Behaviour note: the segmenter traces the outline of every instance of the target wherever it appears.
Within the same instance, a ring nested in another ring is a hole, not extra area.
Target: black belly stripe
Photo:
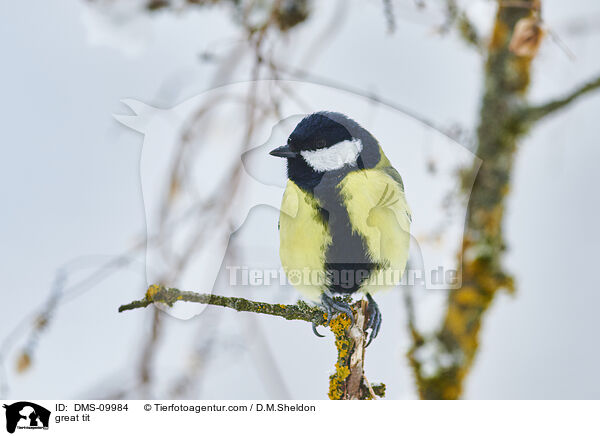
[[[327,218],[327,228],[332,240],[331,244],[327,248],[325,258],[325,267],[330,282],[329,291],[338,294],[350,294],[359,290],[363,284],[369,277],[371,272],[380,268],[379,264],[373,262],[369,259],[367,246],[363,235],[352,231],[348,211],[344,205],[338,185],[345,173],[328,174],[322,179],[320,184],[314,188],[313,192],[323,210],[320,215]]]

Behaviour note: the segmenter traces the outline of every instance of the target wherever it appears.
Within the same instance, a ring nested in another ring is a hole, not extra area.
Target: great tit
[[[411,213],[405,198],[403,181],[399,173],[393,168],[376,139],[355,121],[342,114],[334,112],[317,112],[304,117],[289,136],[287,144],[270,151],[271,155],[287,159],[287,184],[283,197],[279,221],[280,243],[280,259],[289,281],[307,298],[322,305],[328,316],[327,323],[336,315],[344,312],[354,322],[351,307],[346,301],[332,297],[364,292],[368,301],[368,314],[367,329],[371,330],[369,342],[378,335],[381,324],[381,313],[371,294],[378,290],[392,287],[400,283],[408,256]],[[317,331],[313,321],[313,330],[317,336],[322,336]]]

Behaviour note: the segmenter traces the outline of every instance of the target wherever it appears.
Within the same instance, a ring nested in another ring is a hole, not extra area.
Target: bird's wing
[[[404,199],[405,211],[408,216],[410,222],[412,222],[412,217],[411,213],[410,208],[404,197],[404,184],[401,176],[396,169],[390,166],[383,168],[383,169],[392,179],[398,183],[402,192],[402,196]]]
[[[391,167],[377,168],[353,172],[347,175],[341,183],[340,190],[342,198],[348,210],[353,229],[363,235],[369,250],[369,254],[373,261],[391,268],[403,270],[408,257],[409,232],[411,219],[410,210],[405,198],[402,180],[397,171]]]

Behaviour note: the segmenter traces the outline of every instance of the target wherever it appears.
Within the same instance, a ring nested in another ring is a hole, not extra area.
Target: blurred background
[[[148,284],[159,282],[187,289],[288,304],[300,298],[292,286],[275,283],[250,287],[231,282],[231,267],[278,269],[277,209],[285,180],[284,165],[266,153],[282,143],[303,114],[318,110],[340,110],[358,121],[378,139],[403,178],[413,213],[412,265],[426,269],[460,270],[463,284],[458,290],[406,285],[377,297],[384,323],[379,338],[367,349],[366,374],[371,382],[385,382],[388,399],[441,398],[492,399],[583,399],[600,397],[597,307],[600,299],[595,281],[600,209],[596,201],[600,98],[594,91],[600,87],[600,5],[593,1],[389,0],[350,1],[222,0],[71,0],[58,3],[26,0],[0,2],[2,166],[0,192],[5,205],[1,218],[3,281],[0,314],[0,395],[4,398],[55,398],[325,399],[336,354],[331,335],[316,339],[307,323],[178,302],[172,310],[151,307],[117,314],[118,305],[142,298]]]

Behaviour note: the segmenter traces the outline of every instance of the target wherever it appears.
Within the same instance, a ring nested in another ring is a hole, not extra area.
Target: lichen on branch
[[[299,300],[296,305],[289,305],[258,302],[236,297],[229,297],[211,294],[204,294],[180,290],[175,288],[169,288],[159,285],[151,285],[146,292],[144,299],[135,301],[118,307],[119,312],[146,307],[154,303],[163,303],[171,307],[176,301],[193,302],[230,308],[240,312],[249,312],[272,315],[282,317],[289,320],[299,320],[311,322],[315,321],[317,324],[321,325],[325,323],[326,317],[325,313],[319,308],[315,306],[311,306]]]
[[[364,375],[364,359],[367,333],[365,333],[367,301],[361,300],[353,304],[353,310],[357,321],[353,326],[345,314],[340,315],[331,320],[328,327],[334,332],[337,357],[334,373],[330,376],[329,398],[334,399],[372,399],[385,396],[385,384],[371,386]],[[193,302],[230,308],[240,312],[249,312],[276,316],[291,320],[299,320],[313,323],[323,327],[327,322],[327,314],[318,307],[309,305],[303,301],[299,301],[294,305],[275,304],[254,301],[236,297],[229,297],[211,294],[184,291],[174,288],[168,288],[161,285],[150,285],[143,299],[120,306],[118,310],[122,312],[139,308],[144,308],[154,303],[163,303],[170,307],[178,301]]]

